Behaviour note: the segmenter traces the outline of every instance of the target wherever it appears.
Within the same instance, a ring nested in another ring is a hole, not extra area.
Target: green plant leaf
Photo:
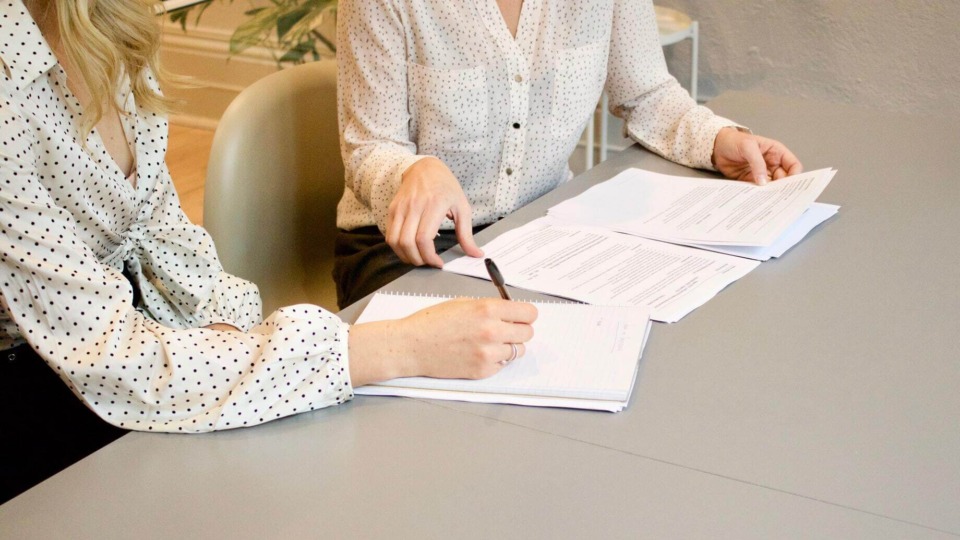
[[[303,42],[289,50],[277,60],[280,63],[302,63],[306,54],[308,53],[315,54],[315,48],[312,42]]]
[[[197,12],[194,23],[195,25],[199,24],[200,18],[208,8],[212,5],[212,0],[198,6]],[[232,3],[232,0],[229,1]]]
[[[291,9],[284,10],[278,17],[277,22],[277,34],[278,40],[282,41],[289,31],[306,17],[311,14],[311,10],[306,6],[296,6]]]
[[[331,53],[336,54],[336,47],[334,43],[329,40],[318,31],[315,31],[311,34],[326,47]],[[319,59],[319,56],[314,59]]]
[[[186,10],[178,10],[170,13],[169,18],[171,22],[175,24],[179,23],[181,30],[186,31],[187,16],[190,10],[188,9]]]
[[[335,43],[318,30],[326,17],[336,17],[338,0],[269,0],[271,5],[256,7],[245,11],[246,20],[236,28],[230,38],[229,47],[230,55],[236,55],[253,46],[264,45],[282,55],[274,57],[278,64],[289,63],[302,63],[309,58],[318,59],[325,53],[336,53]],[[235,0],[208,0],[208,2],[169,14],[171,21],[179,24],[185,31],[189,13],[196,12],[195,22],[199,24],[200,16],[216,1],[226,4],[232,4]]]
[[[279,41],[281,47],[288,48],[292,47],[304,40],[316,41],[314,34],[318,27],[322,24],[329,12],[329,10],[323,6],[315,3],[311,8],[310,12],[301,19],[286,32]]]
[[[269,39],[278,17],[278,10],[275,8],[264,8],[237,27],[230,39],[230,53],[235,54],[239,53],[253,46],[261,44]]]

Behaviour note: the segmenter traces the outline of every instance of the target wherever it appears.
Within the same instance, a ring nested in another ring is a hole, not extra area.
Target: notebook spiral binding
[[[401,291],[377,291],[376,294],[395,296],[416,297],[432,298],[450,300],[461,298],[468,299],[475,299],[494,298],[492,297],[458,296],[453,296],[431,293],[416,293]],[[583,305],[587,303],[572,300],[567,301],[559,300],[534,300],[514,299],[536,305],[551,304],[564,304]]]

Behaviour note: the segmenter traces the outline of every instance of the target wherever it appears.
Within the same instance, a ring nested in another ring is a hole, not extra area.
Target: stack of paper
[[[836,173],[831,169],[822,169],[789,177],[761,186],[741,181],[691,178],[665,175],[637,169],[629,169],[615,177],[549,209],[548,214],[564,222],[601,227],[628,234],[761,260],[779,256],[795,244],[817,225],[836,213],[838,206],[814,203]]]
[[[617,413],[627,405],[633,388],[642,352],[649,332],[650,320],[648,312],[639,308],[595,306],[577,304],[537,303],[538,317],[534,324],[534,337],[526,346],[526,354],[506,366],[494,376],[479,380],[441,379],[418,377],[397,379],[356,389],[357,394],[402,396],[450,400],[603,410]],[[400,318],[448,299],[444,298],[376,293],[356,323]]]
[[[640,306],[649,309],[654,320],[674,323],[768,259],[782,255],[817,225],[836,213],[839,207],[814,202],[836,172],[825,169],[797,175],[759,186],[744,182],[667,176],[631,168],[620,175],[550,209],[547,216],[503,234],[482,247],[486,257],[494,259],[509,285],[594,304]],[[488,279],[483,260],[462,257],[443,265],[446,271]]]

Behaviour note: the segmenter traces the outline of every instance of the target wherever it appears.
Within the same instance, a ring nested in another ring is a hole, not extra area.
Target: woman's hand
[[[468,201],[457,179],[445,164],[437,158],[427,157],[416,162],[403,173],[400,188],[389,206],[385,237],[387,243],[403,262],[419,266],[426,264],[439,268],[444,264],[436,251],[434,240],[445,216],[454,220],[457,240],[466,254],[472,257],[480,257],[484,254],[475,243],[472,234],[472,212]]]
[[[525,353],[525,343],[533,337],[533,323],[537,316],[537,309],[532,304],[496,299],[455,299],[423,310],[403,319],[356,325],[351,328],[349,342],[350,372],[353,385],[358,386],[399,377],[422,376],[441,378],[479,379],[489,377],[500,371],[513,354],[512,344],[516,344],[519,358]]]
[[[751,181],[764,186],[770,178],[774,180],[803,172],[803,166],[793,153],[778,141],[742,132],[734,128],[727,127],[720,130],[715,140],[713,159],[714,167],[728,178]]]

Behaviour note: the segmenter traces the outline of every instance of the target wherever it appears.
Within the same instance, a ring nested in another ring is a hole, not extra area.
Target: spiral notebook
[[[363,395],[399,396],[447,400],[600,410],[618,412],[628,404],[639,368],[641,355],[651,327],[648,310],[634,307],[534,302],[539,312],[534,327],[534,337],[527,345],[526,354],[505,367],[494,376],[482,380],[438,379],[422,377],[402,378],[357,388],[355,393]],[[445,297],[408,295],[392,293],[376,293],[356,323],[400,318],[449,299]]]

